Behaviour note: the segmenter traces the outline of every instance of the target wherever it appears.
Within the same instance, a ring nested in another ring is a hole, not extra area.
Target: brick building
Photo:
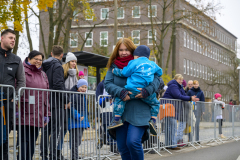
[[[206,97],[213,98],[214,92],[223,92],[216,87],[211,87],[206,84],[215,81],[218,83],[231,83],[231,78],[224,73],[232,69],[231,59],[236,53],[236,45],[237,37],[232,34],[205,14],[196,14],[199,10],[184,0],[177,0],[174,8],[180,12],[175,15],[178,16],[184,16],[186,17],[176,23],[176,31],[175,48],[174,52],[175,60],[175,71],[183,75],[185,80],[199,80],[201,89],[203,90]],[[86,42],[83,47],[84,51],[96,53],[97,52],[104,52],[109,55],[112,51],[114,47],[114,20],[113,1],[91,1],[92,8],[91,12],[95,13],[95,18],[91,16],[84,17],[82,14],[77,14],[77,11],[74,12],[74,17],[72,23],[69,42],[69,51],[79,51],[83,44],[83,42],[88,35]],[[153,39],[155,39],[157,44],[159,42],[160,32],[162,24],[162,1],[151,1],[151,5],[143,0],[124,0],[118,7],[118,39],[125,37],[131,38],[136,45],[146,45],[153,49]],[[162,67],[166,65],[171,35],[171,27],[165,37],[163,42],[164,50],[163,56],[161,57],[162,63]],[[173,10],[170,6],[166,14],[165,25],[172,21],[172,16]],[[229,92],[221,93],[225,96],[222,98],[226,101],[233,97]],[[172,61],[169,64],[169,74],[171,74],[172,68]],[[150,16],[150,5],[152,9],[152,16]],[[42,48],[42,43],[40,40],[40,51]],[[155,22],[151,24],[151,18]],[[44,34],[48,34],[46,29]],[[155,36],[152,35],[154,31]],[[172,60],[172,53],[170,58]]]

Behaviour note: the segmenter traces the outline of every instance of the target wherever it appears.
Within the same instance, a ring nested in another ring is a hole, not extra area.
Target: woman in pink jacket
[[[44,127],[48,123],[48,118],[51,114],[50,111],[49,98],[50,92],[42,91],[37,91],[25,89],[23,94],[21,98],[20,111],[20,119],[17,123],[21,129],[21,137],[18,132],[18,139],[17,141],[20,146],[20,151],[18,155],[18,158],[25,160],[25,159],[30,160],[32,159],[35,149],[36,140],[37,140],[40,128]],[[43,72],[41,67],[44,56],[43,54],[35,50],[30,52],[28,56],[23,63],[24,68],[25,72],[26,82],[26,87],[44,89],[49,89],[49,85],[47,75]],[[19,138],[21,142],[20,145]],[[21,156],[19,155],[21,151]]]

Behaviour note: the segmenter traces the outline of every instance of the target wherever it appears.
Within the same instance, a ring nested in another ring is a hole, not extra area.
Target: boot
[[[68,159],[65,159],[63,155],[62,154],[61,150],[57,150],[57,160],[66,160]]]

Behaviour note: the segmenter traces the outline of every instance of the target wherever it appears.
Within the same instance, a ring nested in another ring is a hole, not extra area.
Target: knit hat
[[[68,52],[66,56],[66,60],[65,63],[68,63],[69,61],[76,60],[77,62],[77,59],[75,55],[71,52]]]
[[[79,79],[77,84],[77,88],[78,88],[84,85],[88,86],[88,82],[84,79]]]
[[[185,88],[187,84],[185,80],[183,78],[183,80],[182,84],[184,88]]]
[[[142,45],[138,46],[135,50],[134,49],[133,56],[145,57],[149,58],[150,54],[150,50],[149,47],[148,47],[144,45]]]
[[[215,99],[217,99],[218,97],[222,97],[221,94],[217,93],[214,95]]]
[[[79,71],[79,76],[83,75],[84,77],[84,75],[83,71]]]

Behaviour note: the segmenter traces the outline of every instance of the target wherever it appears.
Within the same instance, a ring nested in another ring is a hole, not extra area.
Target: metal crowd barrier
[[[56,160],[58,155],[61,159],[73,159],[74,156],[80,159],[114,159],[119,153],[117,147],[117,142],[108,135],[107,128],[112,121],[113,111],[113,99],[107,95],[99,96],[96,103],[95,94],[90,94],[77,92],[50,90],[23,87],[17,92],[23,95],[18,99],[18,103],[15,106],[15,101],[11,102],[11,93],[16,101],[14,88],[12,86],[0,85],[1,92],[0,99],[1,97],[0,124],[0,159],[4,159],[4,147],[7,146],[9,159],[21,159],[25,160],[32,159],[47,159]],[[200,144],[210,142],[224,142],[224,140],[218,137],[219,123],[216,119],[216,104],[209,102],[186,102],[174,99],[165,99],[161,98],[159,112],[157,119],[157,136],[150,135],[149,140],[143,143],[143,147],[145,154],[153,152],[161,156],[160,151],[163,150],[171,154],[170,148],[179,147],[191,146],[197,149],[197,146],[202,147]],[[223,123],[222,132],[227,138],[226,140],[234,139],[236,141],[240,139],[240,106],[234,105],[226,105],[222,112]],[[13,117],[13,128],[7,127],[9,123],[9,116],[11,105],[13,105],[12,109]],[[65,105],[69,100],[72,103],[68,109]],[[14,131],[8,135],[12,129]]]
[[[97,131],[98,143],[97,147],[99,151],[99,155],[98,159],[103,159],[108,158],[106,159],[111,159],[111,157],[118,154],[117,143],[116,141],[112,139],[110,135],[108,133],[107,129],[110,124],[112,120],[113,114],[113,100],[111,96],[107,95],[102,95],[98,97],[97,106],[96,104],[97,110],[97,120],[98,118],[97,125]]]
[[[15,104],[16,95],[15,88],[12,86],[8,85],[4,85],[0,84],[0,159],[5,160],[12,159],[16,159],[16,126],[14,122],[16,121],[15,116],[14,116],[16,111]],[[10,153],[12,152],[13,154],[11,155]],[[14,130],[13,131],[13,132],[10,131]]]
[[[18,136],[19,138],[17,142],[18,146],[18,159],[20,157],[25,160],[32,159],[48,159],[55,160],[60,157],[60,159],[93,159],[97,157],[96,141],[96,123],[94,123],[95,116],[95,94],[90,94],[77,92],[63,91],[29,88],[22,88],[18,91],[24,93],[18,102],[18,111],[19,117],[17,122],[18,128]],[[72,103],[68,109],[66,105],[69,100]]]

